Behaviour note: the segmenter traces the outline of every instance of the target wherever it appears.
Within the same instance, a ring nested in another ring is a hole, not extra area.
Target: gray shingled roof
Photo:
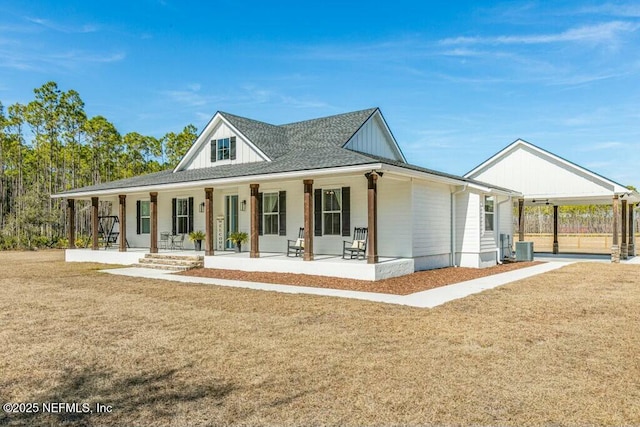
[[[221,112],[220,114],[253,143],[273,160],[239,164],[229,164],[205,168],[185,170],[174,172],[170,170],[89,186],[60,193],[60,195],[81,192],[99,191],[180,183],[278,173],[291,172],[381,163],[467,182],[479,182],[461,177],[347,149],[342,147],[377,110],[377,108],[370,109],[278,126]]]
[[[359,129],[378,108],[371,108],[364,110],[304,121],[281,125],[274,125],[238,116],[224,112],[219,113],[262,151],[273,160],[295,149],[327,146],[342,147]]]

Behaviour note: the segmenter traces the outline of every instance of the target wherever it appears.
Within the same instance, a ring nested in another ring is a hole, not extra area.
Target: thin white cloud
[[[640,26],[640,24],[622,21],[614,21],[593,25],[585,26],[569,29],[561,33],[549,34],[527,35],[510,35],[483,37],[466,37],[466,36],[442,39],[439,43],[447,46],[481,44],[492,44],[496,45],[505,44],[541,44],[575,42],[590,42],[595,43],[610,42],[618,39],[621,34],[635,32]]]
[[[583,146],[579,148],[578,147],[578,151],[589,152],[594,151],[607,150],[613,148],[619,147],[624,145],[620,142],[611,141],[609,142],[605,142],[592,144],[587,146]]]
[[[99,26],[92,24],[85,24],[77,26],[64,25],[45,19],[34,17],[25,17],[26,20],[48,29],[64,33],[90,33],[95,32],[99,30]]]
[[[41,53],[24,48],[15,49],[0,49],[0,67],[16,69],[25,71],[28,70],[39,72],[49,72],[52,65],[58,68],[65,69],[75,69],[84,65],[90,64],[119,62],[126,58],[125,52],[113,52],[109,53],[91,52],[76,50],[61,52]]]
[[[618,4],[607,3],[595,6],[587,6],[578,10],[578,13],[589,14],[605,15],[623,17],[640,17],[640,4],[635,3],[631,4]]]

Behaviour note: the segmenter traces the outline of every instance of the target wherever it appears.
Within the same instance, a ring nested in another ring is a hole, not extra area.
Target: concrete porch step
[[[151,268],[164,270],[183,271],[196,268],[202,268],[204,265],[204,257],[195,255],[183,255],[161,254],[145,254],[145,258],[140,258],[138,263],[133,266],[140,267]]]
[[[200,261],[204,260],[204,257],[200,255],[181,255],[175,254],[155,253],[146,253],[144,259],[160,259],[183,260],[189,260]]]

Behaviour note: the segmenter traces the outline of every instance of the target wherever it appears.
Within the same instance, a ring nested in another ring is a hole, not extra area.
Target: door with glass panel
[[[228,239],[229,235],[234,232],[238,232],[238,195],[226,195],[225,198],[225,239]],[[225,240],[225,249],[234,249],[234,245],[230,240]]]

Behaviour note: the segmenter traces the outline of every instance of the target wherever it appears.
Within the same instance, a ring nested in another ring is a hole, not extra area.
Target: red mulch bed
[[[267,283],[361,291],[405,295],[438,287],[514,270],[539,264],[541,262],[519,262],[503,264],[481,269],[457,267],[450,267],[418,272],[405,276],[377,281],[369,281],[300,274],[260,272],[248,272],[233,270],[200,268],[180,273],[175,273],[189,276],[249,281]]]

